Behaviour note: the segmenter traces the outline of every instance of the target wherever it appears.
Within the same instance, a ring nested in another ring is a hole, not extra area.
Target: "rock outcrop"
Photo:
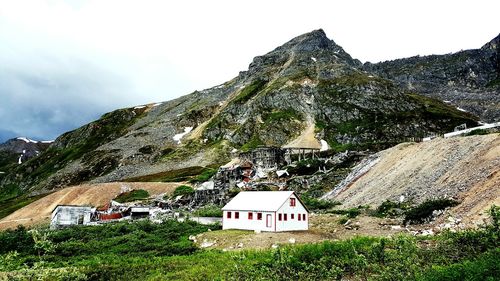
[[[365,63],[364,69],[387,79],[394,81],[403,88],[445,101],[481,117],[482,121],[491,122],[500,121],[500,35],[478,49],[467,50],[445,55],[418,56],[373,64]]]

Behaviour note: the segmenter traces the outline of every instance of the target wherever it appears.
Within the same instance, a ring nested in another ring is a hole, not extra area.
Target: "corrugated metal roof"
[[[231,210],[254,211],[277,211],[294,192],[292,191],[243,191],[238,193],[235,197],[222,208],[222,210]]]

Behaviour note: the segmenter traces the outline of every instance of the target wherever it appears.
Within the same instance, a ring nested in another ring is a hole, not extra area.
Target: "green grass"
[[[249,85],[244,88],[233,100],[234,103],[238,103],[241,104],[246,102],[254,96],[266,86],[267,81],[261,80],[255,80]]]
[[[252,137],[248,142],[241,146],[240,150],[243,152],[247,152],[252,150],[256,148],[261,145],[263,145],[265,144],[256,134],[252,136]]]
[[[491,223],[481,229],[456,232],[446,232],[433,238],[419,238],[403,235],[387,238],[365,237],[359,236],[348,240],[299,245],[281,245],[276,249],[227,252],[216,250],[200,250],[187,238],[209,230],[219,230],[220,226],[203,226],[191,221],[181,223],[170,219],[157,225],[146,221],[75,227],[58,230],[40,229],[28,232],[25,228],[0,232],[0,278],[8,280],[200,280],[492,280],[498,280],[500,269],[498,261],[500,254],[500,208],[494,206],[490,211],[492,218]],[[211,231],[210,236],[216,239],[223,239],[227,237],[243,237],[254,234],[249,231],[230,230],[226,231]]]
[[[208,181],[211,178],[216,174],[218,170],[215,168],[205,168],[201,173],[190,180],[190,183],[196,183]]]
[[[338,205],[340,205],[340,203],[327,200],[324,200],[312,197],[305,195],[304,195],[300,197],[302,201],[310,211],[315,210],[313,211],[323,210],[327,210],[332,208]]]
[[[146,190],[140,189],[136,190],[134,190],[127,192],[125,192],[117,196],[114,200],[120,203],[130,202],[135,201],[147,199],[149,197],[149,193]]]
[[[185,196],[183,195],[189,196],[195,193],[194,189],[190,186],[184,185],[180,185],[182,186],[177,187],[172,194],[171,197],[174,198],[178,196]]]
[[[130,178],[123,180],[129,182],[171,182],[192,181],[190,180],[196,181],[203,178],[212,173],[215,168],[218,167],[218,164],[214,164],[206,167],[196,166],[179,169],[162,172],[148,175]]]
[[[48,194],[43,194],[35,196],[22,195],[18,197],[12,198],[2,201],[0,201],[0,219],[1,219],[9,215],[19,209],[26,206],[35,201],[46,196],[51,193],[46,193]]]
[[[275,110],[271,112],[265,113],[263,115],[263,121],[267,123],[272,123],[277,122],[283,120],[303,120],[303,118],[300,113],[293,109],[288,109],[284,110]]]

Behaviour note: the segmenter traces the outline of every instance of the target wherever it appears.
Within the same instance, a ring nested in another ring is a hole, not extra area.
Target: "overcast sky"
[[[25,136],[36,139],[53,139],[62,133],[94,120],[104,113],[118,108],[166,100],[223,83],[247,68],[253,57],[267,52],[296,36],[322,27],[327,35],[354,57],[364,62],[373,62],[417,55],[441,54],[480,47],[500,33],[500,0],[450,1],[372,1],[289,1],[254,0],[245,2],[236,0],[130,1],[123,0],[69,1],[42,1],[0,0],[0,142],[15,136]]]

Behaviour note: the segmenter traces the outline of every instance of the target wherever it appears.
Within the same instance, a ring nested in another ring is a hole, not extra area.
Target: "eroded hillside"
[[[428,142],[416,143],[404,143],[378,153],[368,161],[361,164],[369,167],[368,171],[357,169],[360,173],[352,178],[352,182],[347,182],[325,197],[341,201],[346,208],[362,205],[378,206],[387,200],[420,203],[428,199],[449,198],[457,200],[461,203],[450,211],[455,216],[470,225],[481,223],[491,205],[500,205],[500,134],[491,134],[490,135],[461,137],[446,139],[439,138]]]

